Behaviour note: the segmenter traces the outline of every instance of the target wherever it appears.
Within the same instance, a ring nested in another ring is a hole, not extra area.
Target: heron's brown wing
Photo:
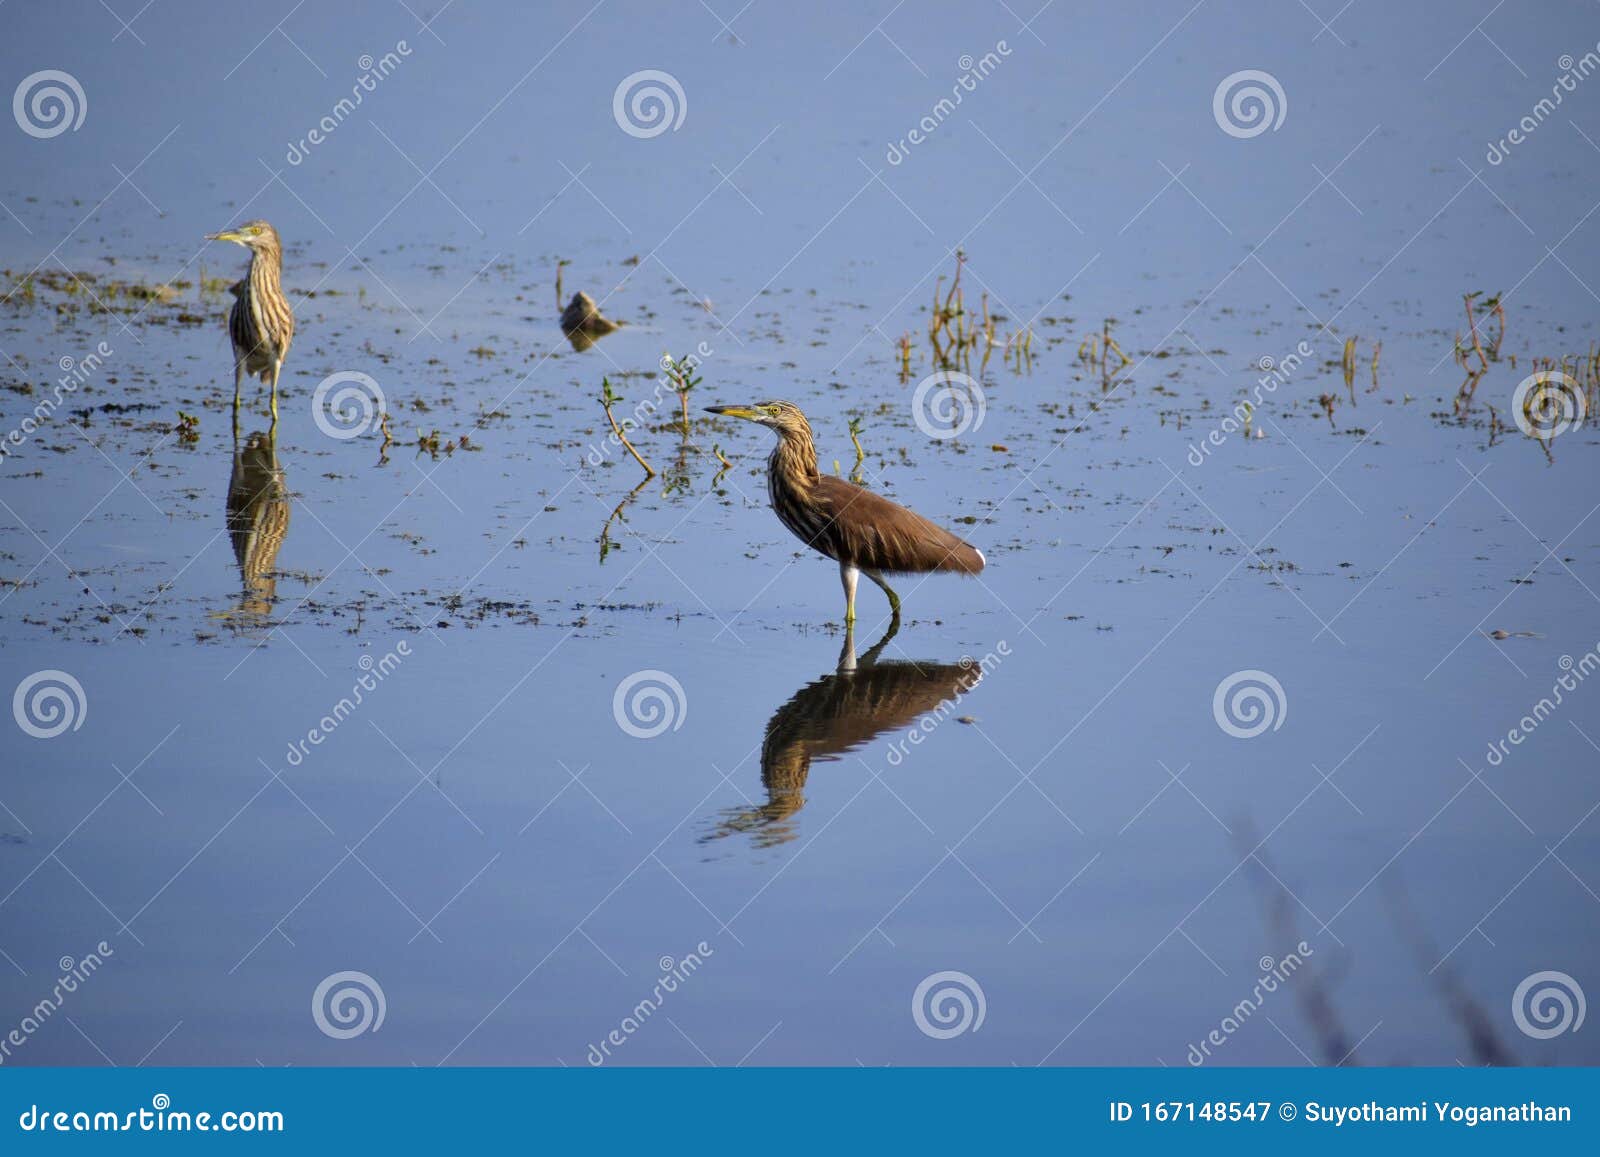
[[[951,572],[975,575],[985,568],[981,553],[957,536],[893,501],[837,477],[823,474],[814,487],[814,495],[826,520],[821,543],[832,557],[865,569],[893,573]]]

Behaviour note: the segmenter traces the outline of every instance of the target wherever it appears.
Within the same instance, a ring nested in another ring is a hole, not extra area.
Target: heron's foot
[[[877,571],[865,571],[868,576],[885,594],[889,602],[893,619],[898,622],[900,618],[901,608],[901,600],[897,594]]]

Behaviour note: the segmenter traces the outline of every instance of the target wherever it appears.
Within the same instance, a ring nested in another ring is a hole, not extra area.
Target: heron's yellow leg
[[[270,407],[271,417],[271,426],[274,431],[278,421],[278,382],[282,364],[281,360],[274,360],[271,383]]]
[[[901,614],[901,602],[899,597],[893,589],[888,585],[879,572],[869,570],[865,572],[869,578],[884,591],[889,601],[893,620],[898,622]]]
[[[847,602],[845,620],[847,626],[853,625],[856,619],[855,606],[857,584],[860,572],[855,566],[841,562],[840,567],[841,580],[845,593]]]

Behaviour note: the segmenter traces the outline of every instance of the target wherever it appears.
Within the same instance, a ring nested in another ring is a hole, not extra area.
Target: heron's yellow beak
[[[205,239],[209,241],[229,241],[244,244],[245,238],[243,234],[234,230],[226,230],[219,232],[205,235]]]
[[[762,416],[759,411],[747,406],[715,406],[706,408],[706,412],[719,415],[753,421],[759,421]]]

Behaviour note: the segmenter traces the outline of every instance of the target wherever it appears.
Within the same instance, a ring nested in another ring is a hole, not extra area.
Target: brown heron
[[[863,573],[886,593],[895,622],[900,618],[901,600],[884,579],[884,574],[943,572],[976,575],[986,566],[983,554],[968,543],[903,506],[852,483],[820,472],[811,428],[801,409],[788,401],[768,401],[753,405],[708,407],[710,413],[752,421],[776,431],[779,440],[769,459],[768,480],[769,496],[778,518],[790,531],[814,549],[838,562],[847,603],[845,623],[854,623],[857,579]]]
[[[251,260],[245,279],[231,287],[235,300],[227,322],[235,359],[234,417],[236,422],[243,378],[254,375],[271,385],[271,416],[275,426],[278,417],[277,390],[279,377],[294,334],[293,311],[281,288],[282,248],[277,232],[266,220],[253,220],[233,229],[207,235],[207,240],[232,241],[251,250]]]

